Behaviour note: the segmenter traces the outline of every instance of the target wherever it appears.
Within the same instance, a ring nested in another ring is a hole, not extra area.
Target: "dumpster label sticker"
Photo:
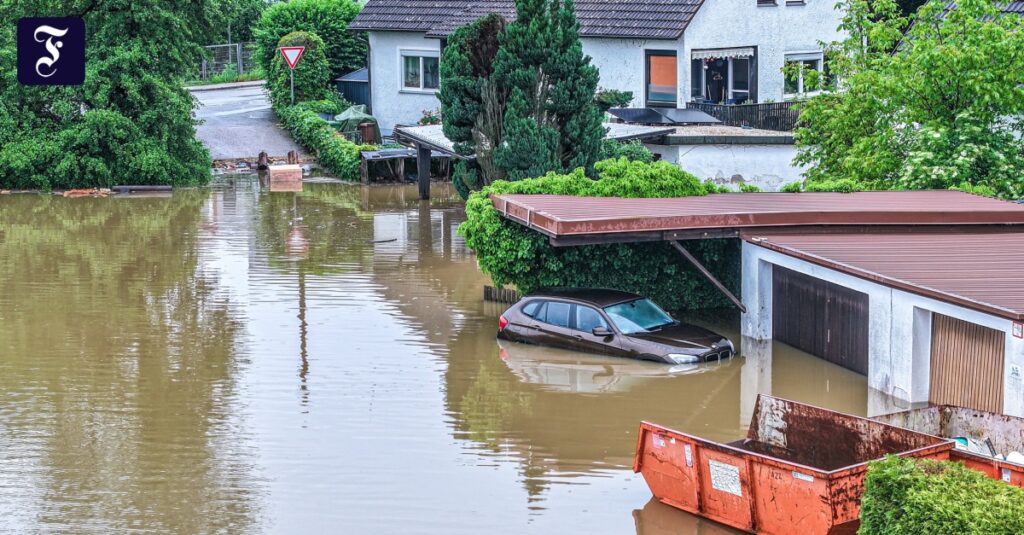
[[[742,497],[742,492],[739,471],[739,467],[723,463],[713,460],[709,460],[709,469],[712,487],[715,489],[733,494]]]
[[[661,448],[665,447],[666,443],[664,436],[659,434],[655,433],[652,436],[652,443],[655,448]]]
[[[808,474],[805,474],[797,471],[793,471],[792,476],[797,479],[808,482],[814,482],[814,477]]]
[[[684,444],[684,453],[686,465],[688,467],[693,467],[692,448],[690,444]]]
[[[1010,470],[1006,468],[1002,468],[1001,471],[1002,480],[1007,483],[1010,483],[1011,479],[1011,474]]]

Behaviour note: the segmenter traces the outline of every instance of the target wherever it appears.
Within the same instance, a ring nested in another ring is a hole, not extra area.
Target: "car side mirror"
[[[612,336],[613,334],[608,328],[599,326],[592,329],[592,333],[594,336],[605,337]]]

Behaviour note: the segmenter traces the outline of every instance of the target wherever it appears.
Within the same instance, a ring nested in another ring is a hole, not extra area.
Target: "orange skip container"
[[[757,401],[747,438],[728,443],[719,443],[646,422],[641,423],[633,471],[641,473],[655,497],[666,504],[751,533],[787,535],[797,533],[801,535],[855,533],[858,526],[859,507],[868,462],[889,454],[947,460],[954,445],[952,441],[858,417],[761,394]]]

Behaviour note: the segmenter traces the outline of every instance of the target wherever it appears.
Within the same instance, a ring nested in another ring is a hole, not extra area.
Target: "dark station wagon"
[[[673,364],[689,364],[719,360],[734,356],[734,347],[730,340],[707,329],[675,320],[651,300],[639,295],[621,291],[600,289],[558,289],[538,292],[525,297],[506,311],[499,320],[499,338],[508,340]]]

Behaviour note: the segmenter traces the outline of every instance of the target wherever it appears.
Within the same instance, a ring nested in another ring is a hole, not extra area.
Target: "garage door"
[[[1005,333],[951,317],[933,313],[929,401],[935,404],[947,404],[1000,413],[1003,408],[1003,371],[1005,352]]]
[[[773,333],[775,339],[839,365],[862,374],[868,374],[868,295],[778,266],[773,266]]]

